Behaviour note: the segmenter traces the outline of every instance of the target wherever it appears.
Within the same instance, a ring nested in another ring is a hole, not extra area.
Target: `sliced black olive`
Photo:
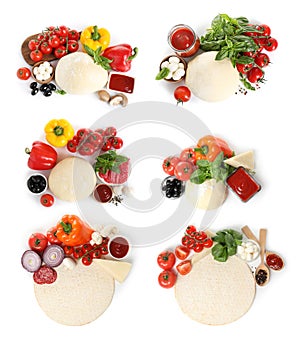
[[[51,91],[55,91],[56,90],[56,86],[52,83],[49,83],[48,85]]]
[[[30,85],[31,90],[32,89],[36,89],[37,87],[37,82],[32,82]]]
[[[50,89],[48,85],[49,84],[42,84],[40,87],[40,91],[44,92],[45,91]]]
[[[43,94],[45,97],[48,97],[52,95],[52,91],[49,89],[48,89],[44,91]]]
[[[38,88],[33,88],[31,91],[31,95],[33,95],[33,96],[37,94],[39,90]]]

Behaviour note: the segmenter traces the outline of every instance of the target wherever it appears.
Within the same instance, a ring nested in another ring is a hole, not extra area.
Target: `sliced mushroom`
[[[109,102],[111,98],[109,93],[105,90],[101,90],[99,91],[98,92],[98,96],[100,100],[105,102]]]
[[[124,94],[120,93],[121,94],[116,94],[115,96],[111,97],[110,102],[109,100],[110,105],[115,106],[116,106],[120,105],[124,107],[128,104],[128,100],[126,96]]]

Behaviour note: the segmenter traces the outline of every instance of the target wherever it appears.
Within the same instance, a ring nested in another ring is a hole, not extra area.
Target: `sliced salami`
[[[40,284],[51,284],[55,282],[57,278],[57,272],[52,268],[45,265],[42,265],[35,273],[34,271],[33,278],[35,283]]]
[[[120,173],[116,173],[110,170],[103,176],[103,178],[107,183],[116,184],[122,184],[126,182],[129,176],[129,158],[128,161],[124,162],[123,163],[119,165]]]

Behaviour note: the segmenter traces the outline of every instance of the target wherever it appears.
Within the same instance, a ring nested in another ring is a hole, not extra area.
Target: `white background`
[[[26,344],[79,343],[137,343],[150,344],[191,342],[236,344],[271,343],[277,344],[296,337],[298,323],[293,312],[299,310],[299,284],[296,280],[298,273],[299,182],[298,115],[298,45],[295,1],[275,2],[200,1],[140,2],[115,0],[108,2],[90,0],[85,2],[65,1],[37,2],[7,2],[5,11],[1,10],[1,54],[2,74],[1,89],[2,111],[1,142],[2,154],[1,185],[2,207],[2,255],[1,302],[2,322],[1,343],[5,339],[10,343],[21,341]],[[197,115],[214,133],[226,139],[236,151],[242,152],[252,148],[255,152],[257,177],[262,185],[262,191],[245,205],[231,194],[211,227],[212,231],[228,227],[239,228],[247,223],[257,234],[260,227],[268,228],[267,246],[283,255],[287,265],[283,272],[272,274],[270,284],[263,288],[258,288],[254,304],[247,314],[239,320],[226,326],[214,327],[198,324],[181,313],[174,297],[174,290],[162,290],[157,283],[156,255],[162,250],[177,245],[181,235],[159,245],[134,250],[132,254],[133,268],[128,280],[122,285],[117,285],[114,300],[106,312],[97,321],[82,327],[68,327],[57,324],[48,318],[38,306],[34,297],[31,277],[21,268],[20,257],[27,245],[27,238],[33,231],[44,231],[63,214],[77,211],[76,206],[58,201],[51,209],[43,208],[27,193],[24,182],[28,171],[24,148],[40,137],[45,123],[52,118],[67,118],[77,127],[88,127],[111,108],[97,100],[96,95],[62,97],[55,95],[47,99],[39,95],[33,98],[29,93],[28,83],[16,79],[16,68],[25,65],[19,50],[24,38],[51,25],[65,25],[80,30],[87,26],[96,24],[110,29],[112,44],[127,42],[141,49],[129,74],[137,78],[134,93],[128,97],[130,102],[159,101],[175,104],[172,94],[173,86],[154,80],[160,60],[171,52],[166,42],[168,30],[175,24],[184,23],[191,25],[200,36],[217,13],[226,13],[232,16],[247,16],[251,21],[270,25],[273,36],[279,40],[279,49],[271,55],[272,64],[266,71],[267,83],[258,91],[245,96],[237,95],[224,102],[212,104],[194,98],[183,106]]]

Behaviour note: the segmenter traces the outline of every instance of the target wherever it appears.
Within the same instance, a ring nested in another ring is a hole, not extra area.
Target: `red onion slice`
[[[23,268],[30,272],[34,272],[38,270],[40,267],[42,263],[41,256],[40,258],[39,254],[32,250],[26,250],[23,254],[21,258],[21,261]]]
[[[47,246],[43,254],[43,260],[45,264],[51,267],[55,267],[59,266],[62,262],[64,258],[64,252],[63,248],[58,245],[54,244]]]

